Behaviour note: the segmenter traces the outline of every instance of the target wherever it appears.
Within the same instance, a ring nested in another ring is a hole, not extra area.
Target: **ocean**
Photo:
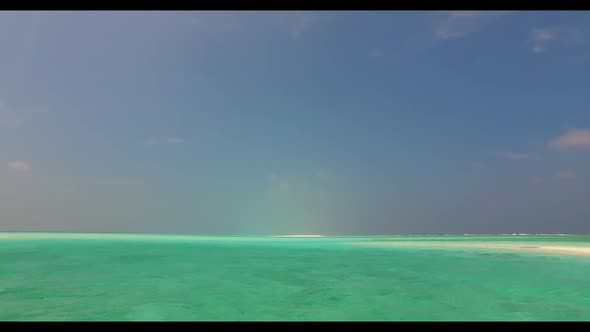
[[[563,321],[590,320],[590,256],[485,248],[358,245],[369,242],[393,242],[514,243],[590,246],[590,236],[412,236],[295,238],[164,235],[35,233],[0,233],[0,321]]]

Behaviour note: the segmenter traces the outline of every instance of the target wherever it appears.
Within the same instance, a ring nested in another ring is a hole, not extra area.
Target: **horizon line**
[[[300,237],[318,238],[323,237],[385,237],[408,236],[489,236],[493,235],[500,236],[590,236],[590,234],[574,233],[459,233],[405,234],[383,234],[379,235],[375,234],[336,235],[312,234],[214,234],[192,233],[158,233],[140,232],[136,233],[120,232],[110,232],[106,231],[102,232],[94,231],[90,232],[76,231],[4,231],[0,230],[0,233],[43,233],[70,234],[86,234],[141,235],[169,235],[192,236],[247,237],[291,237],[295,238]]]

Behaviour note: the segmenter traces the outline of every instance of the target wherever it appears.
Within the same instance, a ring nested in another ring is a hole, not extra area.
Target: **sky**
[[[0,231],[36,231],[230,234],[242,235],[297,234],[354,235],[503,233],[590,233],[590,12],[397,11],[167,12],[26,12],[0,12]]]

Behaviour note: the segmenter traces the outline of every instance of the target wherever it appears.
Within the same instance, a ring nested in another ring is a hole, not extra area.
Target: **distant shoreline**
[[[334,241],[344,244],[350,244],[364,246],[443,248],[469,248],[511,250],[528,252],[562,254],[581,256],[590,256],[590,239],[585,239],[581,241],[573,241],[553,239],[549,241],[540,238],[544,236],[563,236],[563,234],[549,234],[527,235],[531,237],[537,237],[536,241],[518,241],[523,235],[486,235],[497,238],[489,241],[473,235],[430,235],[366,236],[328,236],[316,234],[296,234],[251,236],[170,234],[94,233],[40,232],[0,232],[0,240],[113,240],[187,241],[228,241],[232,242],[265,241],[278,241],[292,239],[317,239],[325,239]],[[453,237],[460,240],[453,242]],[[583,237],[589,235],[576,235]]]
[[[424,242],[416,241],[414,242],[349,242],[349,244],[372,246],[410,247],[437,248],[467,248],[490,249],[512,250],[521,251],[543,253],[550,253],[583,256],[590,256],[590,243],[586,246],[581,246],[577,245],[573,246],[553,244],[548,245],[531,243],[507,244],[479,243],[455,243],[433,242]]]

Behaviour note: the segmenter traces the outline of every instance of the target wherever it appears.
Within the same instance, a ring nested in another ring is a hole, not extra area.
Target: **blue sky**
[[[590,161],[590,13],[581,12],[185,12],[0,12],[0,226],[1,230],[195,233],[210,234],[414,234],[453,233],[590,233],[589,171]]]

